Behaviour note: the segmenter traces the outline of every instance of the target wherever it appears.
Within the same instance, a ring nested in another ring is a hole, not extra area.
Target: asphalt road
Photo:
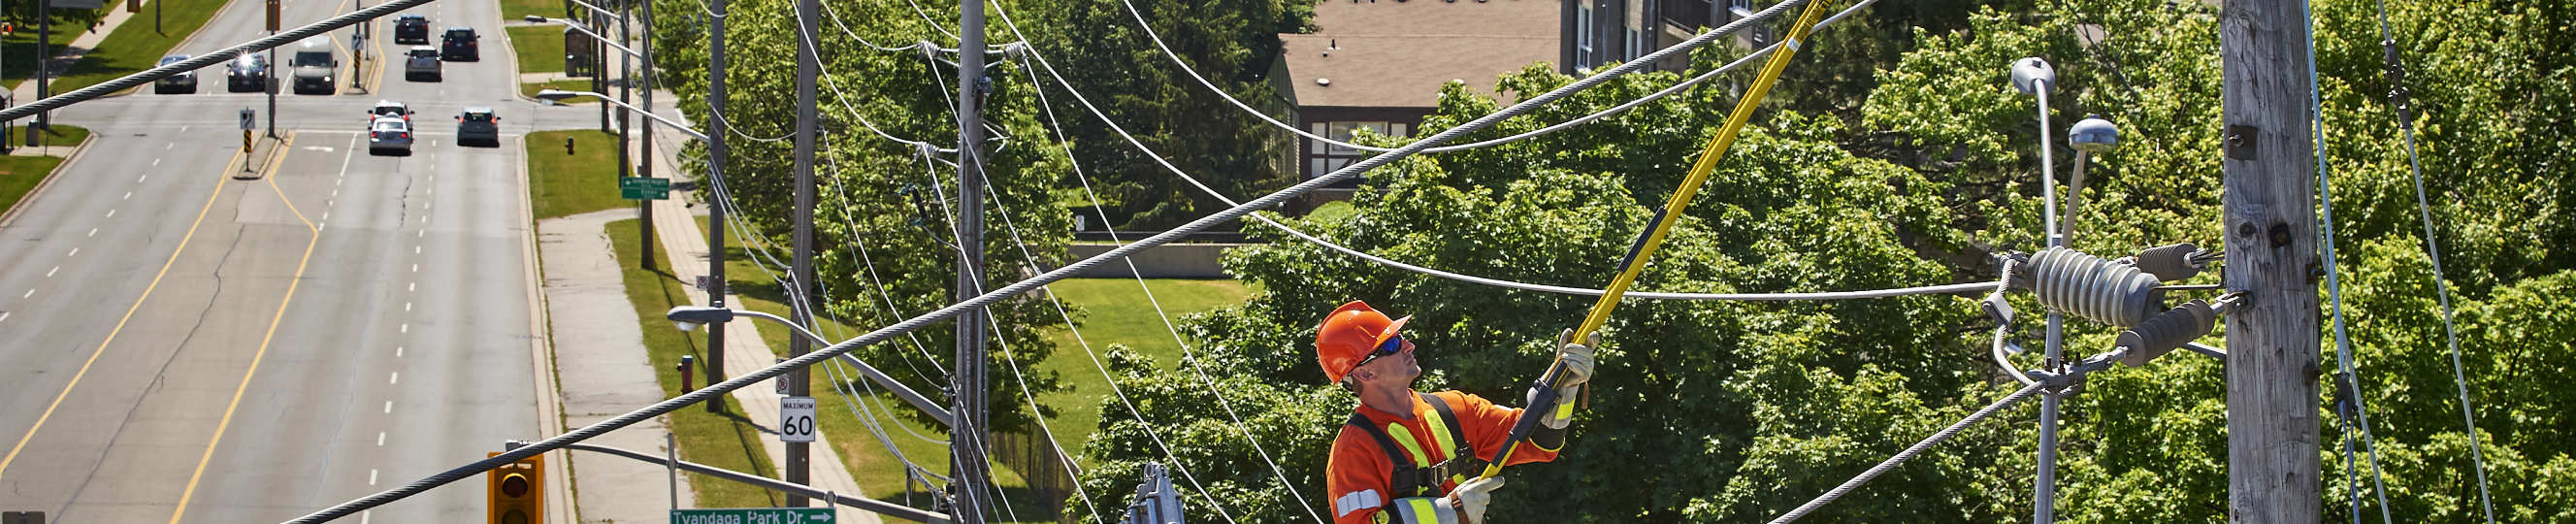
[[[56,120],[93,129],[93,142],[0,233],[0,447],[0,511],[45,511],[53,522],[270,522],[287,519],[481,458],[508,439],[541,437],[526,248],[519,137],[531,129],[595,125],[596,109],[539,107],[514,97],[516,77],[494,2],[447,0],[410,11],[431,17],[434,30],[464,24],[484,34],[482,62],[446,63],[443,82],[406,82],[398,60],[364,70],[372,82],[331,95],[278,95],[277,130],[290,140],[265,179],[240,180],[238,109],[268,110],[262,93],[225,93],[221,67],[202,72],[198,94],[136,94],[75,105],[55,113]],[[357,521],[464,522],[482,520],[484,486],[468,480],[377,509]],[[379,99],[409,102],[421,131],[410,156],[368,155],[364,111]],[[259,36],[259,0],[236,0],[180,51],[201,53]],[[504,118],[500,148],[455,145],[452,115],[465,106],[495,107]],[[289,24],[308,23],[354,7],[347,1],[287,1],[283,16]],[[389,20],[380,25],[370,55],[396,57]]]

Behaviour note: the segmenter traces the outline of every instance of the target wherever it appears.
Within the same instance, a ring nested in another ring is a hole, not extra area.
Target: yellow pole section
[[[1825,9],[1826,0],[1811,0],[1779,50],[1773,53],[1748,92],[1741,98],[1717,134],[1708,142],[1686,178],[1662,209],[1662,213],[1620,273],[1613,279],[1572,336],[1572,341],[1583,341],[1605,324],[1613,311],[1675,222],[1724,156],[1757,106],[1797,52]],[[1489,477],[1498,475],[1517,445],[1518,438],[1511,438],[1480,477]],[[1557,360],[1545,374],[1553,388],[1563,360]],[[1530,406],[1524,417],[1541,416],[1542,406]],[[1556,399],[1556,402],[1567,402],[1573,399]]]

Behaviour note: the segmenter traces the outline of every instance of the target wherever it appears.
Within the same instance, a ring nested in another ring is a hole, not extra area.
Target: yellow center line
[[[191,498],[238,407],[239,403],[253,379],[298,287],[319,239],[319,230],[296,211],[299,221],[303,221],[311,235],[308,245],[291,280],[290,285],[268,327],[249,367],[245,372],[206,447],[188,481],[169,521],[173,524],[180,522]],[[265,177],[271,187],[293,213],[295,207],[275,182],[274,163],[270,175]],[[282,159],[294,139],[291,132],[286,141],[279,146],[278,158]]]
[[[150,296],[186,247],[221,193],[225,183],[219,181],[179,245],[173,252],[163,266],[120,320],[43,412],[35,422],[5,456],[0,456],[0,476],[5,476],[7,468],[22,451],[35,434],[43,427],[53,413],[117,336],[139,308]],[[232,159],[224,164],[223,174],[229,175],[233,162],[242,160],[244,153],[237,151]]]

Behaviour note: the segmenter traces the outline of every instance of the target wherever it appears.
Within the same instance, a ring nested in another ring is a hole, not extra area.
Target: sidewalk
[[[705,233],[681,198],[653,202],[655,231],[668,258],[670,273],[681,282],[695,282],[707,274],[708,253]],[[766,321],[744,318],[726,324],[725,370],[736,375],[776,364],[778,358],[759,335],[754,323]],[[809,485],[838,493],[865,496],[827,436],[819,432],[810,447],[811,472]],[[755,386],[736,390],[730,394],[742,405],[746,415],[767,433],[775,434],[781,397],[773,387]],[[664,127],[650,125],[649,119],[636,117],[638,129],[654,133],[657,154],[653,157],[655,177],[687,178],[674,155],[689,139]],[[882,524],[879,515],[845,506],[837,508],[837,522],[843,524]],[[677,97],[666,91],[654,92],[656,102],[663,102],[656,113],[684,123],[688,121],[665,102]],[[784,465],[785,444],[771,437],[763,440],[773,464]],[[688,299],[694,304],[710,304],[703,289],[687,287]],[[739,299],[728,297],[728,305],[740,304]]]
[[[53,66],[49,70],[58,78],[64,70],[94,49],[104,38],[136,13],[127,13],[120,3],[111,2],[107,9],[110,13],[92,30],[79,34],[68,42],[54,42],[57,53]],[[21,81],[12,92],[12,99],[20,104],[37,100],[37,84],[31,76]],[[68,35],[69,27],[56,27],[54,36],[58,39]],[[23,30],[32,31],[34,26],[28,25]],[[61,94],[59,89],[53,94]]]
[[[664,399],[645,349],[642,335],[624,291],[620,267],[602,227],[608,222],[632,217],[631,211],[615,209],[541,221],[537,224],[549,331],[556,335],[555,356],[560,382],[561,407],[568,427],[582,427]],[[669,521],[668,476],[663,466],[590,452],[567,452],[573,487],[579,495],[572,500],[583,523],[642,523]],[[665,453],[666,419],[657,417],[590,439],[586,443],[657,454]],[[680,478],[679,507],[694,507],[693,492],[685,475]]]

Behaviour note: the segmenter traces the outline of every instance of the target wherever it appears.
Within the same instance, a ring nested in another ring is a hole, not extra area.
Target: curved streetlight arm
[[[602,8],[580,0],[566,0],[571,3],[591,10],[607,17],[616,19],[622,22],[627,18],[620,13]]]
[[[828,346],[832,342],[783,317],[758,311],[700,306],[676,306],[667,313],[665,317],[687,329],[699,324],[724,323],[739,315],[769,320],[790,328],[795,334]],[[947,410],[921,394],[854,356],[844,354],[846,358],[870,380],[895,393],[898,397],[929,414],[944,426],[954,427],[953,418]]]
[[[606,95],[594,92],[545,89],[536,94],[535,99],[551,102],[559,102],[566,99],[586,96],[608,104],[618,106],[679,131],[702,142],[710,140],[709,136],[682,123],[615,99]]]

